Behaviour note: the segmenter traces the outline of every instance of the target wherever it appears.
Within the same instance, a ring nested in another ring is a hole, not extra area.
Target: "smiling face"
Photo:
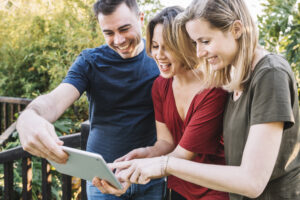
[[[174,76],[182,71],[184,71],[183,65],[175,59],[175,58],[171,53],[169,49],[165,46],[163,36],[163,25],[161,24],[157,24],[154,29],[151,47],[151,56],[154,58],[158,65],[160,72],[161,76],[165,78],[170,78]]]
[[[104,15],[100,13],[98,16],[99,24],[104,36],[105,40],[109,47],[118,53],[123,59],[130,58],[136,56],[143,50],[144,46],[141,40],[141,28],[143,21],[143,15],[138,16],[134,11],[130,10],[126,4],[122,3],[113,13],[108,15]]]
[[[186,23],[186,29],[191,39],[195,42],[196,46],[197,56],[199,58],[205,59],[209,63],[213,70],[219,70],[224,68],[232,64],[234,66],[235,58],[238,52],[238,42],[236,38],[239,38],[232,31],[228,31],[224,32],[219,29],[212,27],[208,21],[201,19],[194,19]]]

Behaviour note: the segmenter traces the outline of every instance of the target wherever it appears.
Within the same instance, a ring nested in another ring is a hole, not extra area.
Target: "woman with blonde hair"
[[[185,55],[193,55],[200,60],[204,83],[209,87],[222,86],[230,92],[224,115],[223,130],[226,166],[198,163],[177,158],[171,156],[147,159],[138,159],[121,163],[116,163],[111,166],[124,170],[120,174],[120,178],[127,179],[130,170],[134,169],[139,175],[139,183],[147,183],[151,178],[172,175],[202,186],[221,191],[229,192],[231,200],[253,198],[263,200],[287,199],[291,200],[300,199],[300,157],[299,108],[296,82],[290,66],[286,60],[278,55],[268,52],[258,45],[256,29],[249,12],[243,0],[194,0],[184,13],[176,18],[176,31],[179,42],[179,49]]]

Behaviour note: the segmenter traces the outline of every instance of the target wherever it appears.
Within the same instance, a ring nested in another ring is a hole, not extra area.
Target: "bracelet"
[[[163,177],[166,173],[168,163],[169,159],[169,156],[161,156],[161,174]]]

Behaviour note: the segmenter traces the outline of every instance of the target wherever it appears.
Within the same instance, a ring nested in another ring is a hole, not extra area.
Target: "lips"
[[[121,50],[126,50],[129,46],[129,44],[125,46],[119,46],[118,48]]]
[[[129,43],[129,44],[117,46],[115,46],[116,50],[117,48],[119,52],[122,53],[128,53],[130,50],[131,43]]]
[[[161,64],[160,62],[159,67],[162,72],[166,72],[169,71],[169,70],[171,66],[171,64],[169,63]]]
[[[207,58],[207,61],[209,64],[213,64],[212,65],[217,63],[218,61],[218,57],[217,56],[213,56],[209,58]]]

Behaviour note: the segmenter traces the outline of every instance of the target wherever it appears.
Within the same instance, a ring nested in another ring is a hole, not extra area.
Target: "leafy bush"
[[[258,17],[259,25],[260,43],[268,49],[268,50],[282,54],[287,58],[297,76],[299,82],[300,62],[300,2],[296,0],[266,0],[266,3],[262,3],[263,9],[263,14]]]
[[[11,96],[33,98],[54,89],[62,80],[70,66],[82,49],[89,47],[98,46],[104,42],[103,37],[99,37],[100,33],[97,23],[94,19],[90,6],[93,1],[89,0],[84,1],[78,0],[64,0],[59,2],[45,1],[33,0],[35,1],[19,1],[20,8],[13,5],[8,5],[0,10],[0,16],[2,16],[0,23],[0,90],[0,95],[5,96]],[[75,103],[80,106],[79,113],[69,112],[69,116],[81,121],[88,118],[86,98]]]
[[[295,73],[298,85],[298,94],[300,99],[300,59],[300,2],[296,0],[266,0],[266,3],[262,3],[263,8],[264,7],[262,16],[258,16],[259,26],[260,42],[267,50],[281,54],[283,54],[290,64],[292,68]],[[300,100],[299,98],[299,106],[300,104]]]

